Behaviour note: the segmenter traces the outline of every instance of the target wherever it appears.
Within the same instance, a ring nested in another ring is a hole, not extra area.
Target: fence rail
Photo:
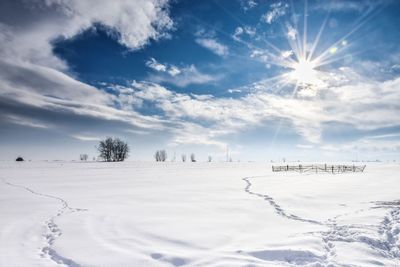
[[[303,173],[304,172],[316,172],[314,173],[323,172],[335,173],[354,172],[363,172],[366,166],[367,165],[329,165],[325,164],[313,165],[304,165],[298,164],[300,165],[290,165],[272,166],[272,171],[274,172],[278,172],[291,171]]]

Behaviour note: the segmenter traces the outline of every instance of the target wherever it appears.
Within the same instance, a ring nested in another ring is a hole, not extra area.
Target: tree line
[[[161,150],[157,150],[155,154],[154,153],[154,157],[156,161],[157,162],[164,162],[166,161],[168,157],[167,152],[163,149]],[[197,162],[196,157],[194,153],[191,153],[189,158],[191,162]],[[182,162],[186,162],[187,160],[187,156],[186,154],[182,154],[181,157]],[[212,161],[212,157],[210,156],[208,156],[208,162],[210,162]],[[173,161],[175,161],[175,156],[174,154]]]
[[[107,162],[117,162],[124,161],[129,156],[130,148],[127,142],[123,141],[118,138],[107,137],[106,139],[100,141],[96,148],[99,153],[99,158]],[[162,149],[155,152],[154,157],[157,162],[165,162],[168,157],[166,150]],[[87,154],[80,154],[80,161],[87,161],[89,157]],[[197,162],[196,157],[194,153],[191,153],[189,158],[190,162]],[[186,154],[182,154],[181,157],[182,162],[186,162],[187,158]],[[208,162],[212,162],[212,157],[208,155]],[[175,155],[174,153],[173,161],[175,161]]]

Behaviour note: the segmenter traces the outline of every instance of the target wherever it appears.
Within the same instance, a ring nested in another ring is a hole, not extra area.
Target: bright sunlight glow
[[[315,64],[311,61],[309,61],[305,59],[301,59],[297,62],[293,63],[292,67],[293,71],[290,73],[290,77],[294,80],[300,85],[315,85],[318,83],[317,72],[315,69]]]

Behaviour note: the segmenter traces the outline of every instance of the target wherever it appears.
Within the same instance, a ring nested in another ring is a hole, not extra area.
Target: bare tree
[[[181,155],[182,161],[182,162],[186,162],[186,158],[187,158],[185,154],[183,154]]]
[[[123,141],[118,138],[117,138],[113,140],[113,151],[112,155],[113,161],[123,161],[128,157],[129,147],[127,143]]]
[[[128,156],[129,148],[128,144],[117,138],[115,139],[108,137],[104,140],[100,141],[99,145],[97,148],[100,154],[99,157],[108,162],[115,161],[121,161],[125,160]]]
[[[212,161],[212,157],[210,156],[208,156],[208,162],[211,162]]]
[[[196,162],[195,155],[193,152],[190,156],[191,162]]]
[[[104,140],[100,141],[99,145],[97,148],[100,154],[99,157],[108,162],[112,161],[113,142],[113,139],[110,137],[108,137]]]
[[[167,157],[167,154],[165,150],[157,150],[154,156],[157,162],[162,162],[166,161]]]
[[[80,154],[80,160],[83,161],[87,161],[89,157],[88,156],[87,154]]]

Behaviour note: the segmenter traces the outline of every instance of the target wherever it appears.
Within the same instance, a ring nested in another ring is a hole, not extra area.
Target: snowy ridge
[[[57,238],[62,235],[62,232],[58,225],[55,222],[56,218],[60,217],[67,212],[71,213],[74,212],[87,211],[87,209],[74,208],[70,207],[67,201],[59,197],[34,191],[34,190],[28,187],[16,184],[11,183],[2,178],[2,182],[10,186],[11,186],[23,189],[35,195],[56,200],[61,203],[61,207],[56,213],[56,214],[49,218],[45,223],[46,228],[46,232],[43,236],[45,242],[45,246],[41,250],[41,257],[50,259],[56,263],[71,267],[80,267],[80,265],[72,260],[62,256],[52,247]]]

